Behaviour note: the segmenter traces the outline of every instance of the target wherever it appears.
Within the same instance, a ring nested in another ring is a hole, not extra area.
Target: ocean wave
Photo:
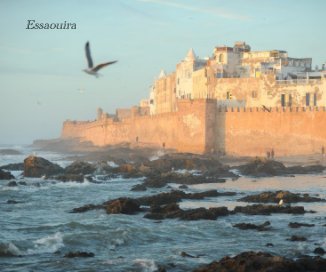
[[[27,254],[32,254],[49,253],[53,253],[57,251],[60,248],[64,246],[63,239],[63,235],[60,231],[56,233],[39,239],[33,242],[34,246],[34,248],[30,249],[27,250]]]
[[[9,257],[20,256],[22,255],[21,251],[17,248],[15,244],[11,243],[0,243],[0,257]]]
[[[142,272],[153,272],[158,270],[158,267],[153,259],[148,259],[142,258],[144,259],[137,259],[133,260],[134,266],[140,268]]]

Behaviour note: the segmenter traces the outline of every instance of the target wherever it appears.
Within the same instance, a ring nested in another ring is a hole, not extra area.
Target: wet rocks
[[[129,198],[118,198],[120,199],[113,200],[106,203],[105,204],[105,209],[108,214],[120,214],[118,213],[127,214],[134,214],[140,211],[141,211],[139,203],[133,199]]]
[[[181,220],[216,220],[220,216],[225,216],[229,214],[229,210],[225,207],[209,208],[210,209],[201,208],[185,210],[181,209],[177,203],[171,203],[166,205],[158,206],[151,207],[150,212],[144,215],[145,218],[156,220],[167,219],[175,219],[177,218]]]
[[[243,165],[237,167],[240,172],[244,175],[255,176],[255,177],[268,176],[275,176],[284,174],[286,171],[286,167],[281,163],[273,160],[269,160],[262,158],[257,158],[251,162],[247,164]]]
[[[167,173],[163,173],[155,175],[151,175],[146,178],[143,184],[147,187],[152,188],[160,188],[165,186],[169,183],[173,183],[187,185],[199,184],[208,183],[221,183],[226,181],[224,178],[212,177],[207,176],[203,175],[193,175],[188,173],[182,174],[183,173],[169,172],[165,172]]]
[[[18,186],[17,182],[15,181],[11,181],[6,185],[9,187],[14,187]]]
[[[146,191],[147,189],[147,187],[143,184],[137,184],[133,186],[131,190],[132,191]]]
[[[219,192],[215,190],[206,191],[197,193],[186,193],[182,191],[178,190],[174,190],[172,191],[151,196],[146,196],[138,198],[137,200],[141,205],[148,206],[154,205],[158,206],[170,203],[180,202],[183,199],[202,199],[206,197],[230,196],[237,194],[233,192]]]
[[[294,241],[292,242],[299,241],[306,241],[307,239],[307,238],[302,236],[292,235],[291,238],[287,239],[289,241]]]
[[[309,256],[293,260],[263,252],[254,252],[250,251],[248,252],[244,252],[234,257],[230,257],[228,256],[223,258],[219,261],[215,261],[209,264],[196,269],[192,272],[209,272],[224,271],[241,272],[245,271],[260,272],[277,272],[282,271],[282,272],[305,271],[316,272],[325,271],[326,264],[326,260],[322,258],[318,257],[309,257]]]
[[[49,161],[41,157],[33,156],[28,156],[24,161],[24,176],[27,177],[41,177],[45,175],[48,176],[55,175],[63,172],[63,170],[59,165],[52,163]]]
[[[285,167],[283,163],[276,161],[263,158],[256,158],[251,162],[244,165],[238,166],[237,169],[244,175],[259,177],[268,176],[280,176],[285,175],[302,174],[306,174],[321,173],[325,168],[324,166],[320,165],[303,166],[299,166]]]
[[[0,167],[0,169],[11,170],[19,171],[23,171],[24,169],[24,163],[12,163],[10,164],[4,165]]]
[[[291,222],[287,225],[291,228],[295,228],[306,227],[312,227],[316,225],[312,224],[302,223],[295,222]]]
[[[84,176],[81,174],[61,174],[63,175],[59,175],[55,176],[55,179],[60,181],[65,182],[74,181],[82,183],[84,180]]]
[[[95,255],[94,253],[90,252],[84,252],[79,251],[75,252],[69,252],[64,255],[65,258],[85,258],[94,257]]]
[[[7,180],[14,179],[14,176],[9,172],[5,171],[1,169],[0,170],[0,180]]]
[[[323,199],[316,197],[309,196],[308,194],[300,194],[292,193],[288,191],[279,191],[273,192],[267,191],[269,192],[264,192],[256,195],[252,195],[241,198],[239,201],[249,202],[266,203],[278,203],[282,199],[284,203],[309,202],[316,202],[325,201],[325,199]]]
[[[324,255],[326,253],[324,249],[320,247],[316,247],[318,248],[315,248],[314,253],[320,255]]]
[[[97,209],[102,209],[104,208],[103,205],[96,205],[92,204],[88,204],[77,208],[75,208],[70,212],[75,213],[81,213]]]
[[[304,214],[305,212],[304,207],[302,206],[282,206],[270,205],[254,204],[256,205],[240,206],[236,206],[234,210],[235,213],[244,213],[250,215],[269,215],[272,213],[278,213],[299,214]]]
[[[81,161],[76,161],[74,162],[65,168],[65,174],[76,175],[82,175],[93,174],[93,173],[96,169],[97,168],[93,165],[87,162]]]
[[[271,225],[269,221],[267,221],[259,225],[257,225],[249,223],[239,223],[232,226],[238,228],[242,230],[247,230],[251,229],[259,231],[265,231],[269,229],[270,225]]]

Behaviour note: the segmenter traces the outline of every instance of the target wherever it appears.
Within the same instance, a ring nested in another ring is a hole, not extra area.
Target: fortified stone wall
[[[92,122],[84,122],[66,121],[63,126],[62,138],[78,138],[82,141],[90,141],[99,146],[112,145],[126,142],[141,146],[151,146],[162,147],[175,149],[179,151],[186,152],[203,153],[214,148],[214,141],[205,139],[208,137],[213,138],[215,131],[215,126],[207,123],[207,116],[210,116],[209,122],[215,124],[215,102],[211,102],[204,100],[178,100],[178,112],[165,113],[151,116],[140,116],[128,118],[116,122],[111,119],[103,119]]]
[[[217,150],[224,150],[227,154],[244,156],[264,156],[269,151],[274,150],[276,156],[282,156],[321,153],[322,146],[326,147],[326,112],[325,107],[315,108],[307,108],[297,107],[295,108],[271,108],[270,112],[261,108],[255,108],[249,109],[244,108],[229,110],[227,112],[217,111],[217,117],[224,121],[224,131],[222,128],[217,137],[216,144],[220,141],[220,145],[215,146]]]
[[[181,152],[191,152],[195,153],[216,152],[240,156],[265,156],[267,151],[274,150],[276,156],[282,156],[320,153],[322,146],[326,146],[326,107],[317,107],[305,108],[299,107],[271,108],[221,108],[217,106],[216,100],[178,100],[178,111],[156,115],[136,116],[118,121],[108,118],[104,118],[91,122],[82,122],[68,121],[63,124],[62,138],[78,138],[82,141],[90,141],[99,146],[112,145],[126,142],[136,146],[150,146],[163,147]]]

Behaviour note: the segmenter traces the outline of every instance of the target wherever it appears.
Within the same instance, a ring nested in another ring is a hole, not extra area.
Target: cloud
[[[243,20],[243,21],[251,19],[249,18],[251,17],[245,15],[239,14],[232,12],[226,10],[222,8],[210,7],[209,8],[205,7],[198,7],[183,3],[164,0],[137,0],[140,2],[159,4],[162,5],[190,11],[194,12],[210,14],[213,15],[228,19],[239,20]]]

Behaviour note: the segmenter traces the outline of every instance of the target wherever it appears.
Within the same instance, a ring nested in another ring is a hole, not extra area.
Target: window
[[[257,91],[252,91],[252,98],[257,98]]]
[[[224,61],[224,57],[223,54],[220,54],[219,57],[219,62],[223,62]]]
[[[310,93],[306,93],[306,106],[310,106]]]
[[[318,94],[314,93],[314,106],[317,106],[317,95]]]
[[[293,95],[289,94],[288,106],[292,107],[290,106],[292,106],[292,96]]]
[[[285,94],[281,94],[281,106],[284,107],[285,107]]]

